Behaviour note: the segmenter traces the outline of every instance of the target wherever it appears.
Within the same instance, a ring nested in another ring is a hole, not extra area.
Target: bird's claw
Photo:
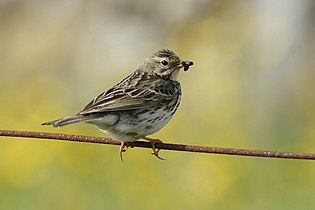
[[[159,159],[162,160],[167,160],[165,159],[160,157],[158,153],[159,153],[160,149],[156,149],[156,150],[153,151],[155,152],[150,153],[155,156]]]
[[[161,160],[165,160],[165,159],[160,157],[159,154],[160,149],[157,149],[155,146],[156,143],[163,143],[161,140],[157,139],[153,139],[146,137],[144,139],[149,141],[151,144],[153,151],[153,153],[150,153],[155,156],[159,159]]]
[[[126,152],[128,148],[128,144],[127,146],[126,142],[122,142],[120,146],[120,148],[119,152],[121,161],[124,162],[122,154],[124,153],[122,152]]]

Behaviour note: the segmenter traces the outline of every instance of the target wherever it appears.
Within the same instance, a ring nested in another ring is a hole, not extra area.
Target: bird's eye
[[[166,60],[162,60],[161,63],[163,66],[167,66],[168,65],[168,61]]]

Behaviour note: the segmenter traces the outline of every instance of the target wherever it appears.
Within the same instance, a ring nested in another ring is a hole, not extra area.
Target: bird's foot
[[[155,145],[157,143],[164,143],[159,139],[155,139],[144,136],[143,136],[140,138],[146,140],[150,142],[153,150],[153,153],[150,154],[157,156],[156,157],[161,160],[165,160],[165,159],[160,157],[159,154],[160,149],[157,149]]]

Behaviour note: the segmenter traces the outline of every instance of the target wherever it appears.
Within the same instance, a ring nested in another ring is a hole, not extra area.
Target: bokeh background
[[[74,125],[58,129],[40,126],[43,122],[76,113],[96,95],[107,89],[132,72],[144,59],[160,48],[171,48],[183,59],[193,60],[195,64],[188,72],[183,72],[180,76],[183,92],[182,102],[175,116],[167,126],[152,136],[168,142],[202,145],[287,151],[315,152],[315,1],[300,0],[232,1],[213,0],[153,1],[138,0],[134,1],[112,0],[100,1],[0,0],[0,129],[15,129],[103,136],[101,132],[89,125]],[[285,160],[161,151],[161,155],[167,161],[160,161],[150,154],[148,149],[131,149],[124,155],[125,163],[120,162],[117,146],[0,137],[0,209],[212,209],[315,209],[315,164],[311,161]]]

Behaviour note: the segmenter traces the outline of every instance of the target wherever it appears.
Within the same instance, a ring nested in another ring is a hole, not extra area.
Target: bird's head
[[[141,68],[148,72],[148,73],[156,75],[160,77],[173,80],[177,80],[178,74],[180,69],[184,67],[184,71],[187,71],[189,68],[189,66],[193,65],[193,61],[182,61],[172,50],[166,49],[161,49],[153,54],[153,55],[145,60]]]

